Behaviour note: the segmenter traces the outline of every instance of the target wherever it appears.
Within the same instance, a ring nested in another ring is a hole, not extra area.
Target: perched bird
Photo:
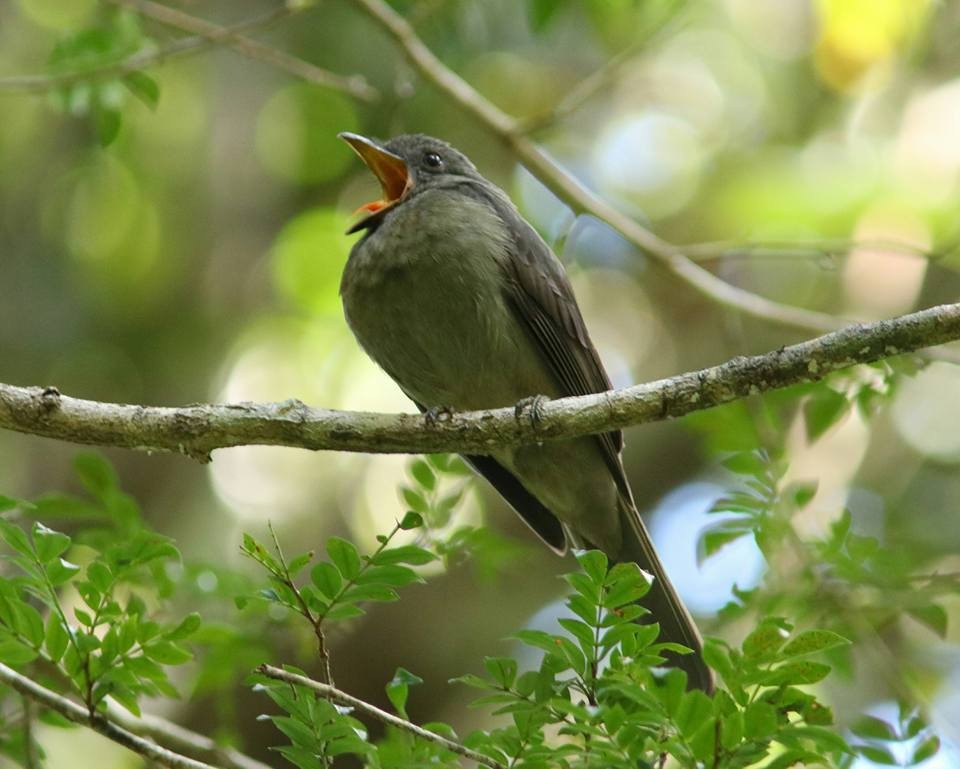
[[[363,348],[422,410],[473,410],[514,405],[537,395],[553,398],[602,392],[612,386],[592,343],[568,279],[556,256],[500,189],[483,177],[467,157],[445,142],[423,135],[402,135],[383,144],[348,132],[341,135],[380,181],[383,197],[362,207],[365,214],[348,232],[365,232],[352,249],[342,277],[340,290],[347,322]],[[714,682],[701,657],[702,640],[693,621],[666,574],[638,512],[621,461],[622,433],[610,434],[497,450],[488,456],[465,456],[465,461],[486,478],[546,544],[562,555],[568,546],[600,549],[614,562],[633,561],[655,578],[643,602],[661,625],[661,638],[689,646],[695,653],[670,660],[687,671],[689,685],[710,691]]]

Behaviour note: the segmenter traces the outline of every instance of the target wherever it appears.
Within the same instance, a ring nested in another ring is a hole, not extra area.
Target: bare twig
[[[344,76],[319,67],[303,59],[235,32],[223,31],[228,29],[152,0],[105,0],[113,4],[129,8],[144,16],[166,25],[224,44],[247,58],[260,61],[290,73],[310,83],[338,90],[364,101],[375,101],[380,95],[361,75]],[[288,14],[300,6],[288,2],[285,7]]]
[[[25,769],[40,769],[41,765],[37,751],[36,737],[34,731],[34,721],[35,715],[33,702],[28,696],[22,696],[23,719],[24,753]]]
[[[270,12],[223,28],[216,38],[212,36],[198,36],[182,38],[162,47],[140,51],[120,61],[73,71],[47,75],[25,75],[0,78],[0,93],[5,92],[43,93],[86,80],[118,77],[145,69],[153,65],[187,54],[201,52],[220,44],[232,34],[264,28],[294,12],[292,8],[282,6]]]
[[[649,28],[638,33],[636,40],[608,60],[599,68],[574,85],[562,100],[551,109],[541,114],[522,119],[517,121],[517,132],[528,134],[541,131],[567,118],[614,81],[628,63],[632,61],[641,53],[655,46],[658,40],[670,33],[674,33],[681,22],[675,2],[672,7],[661,9],[659,16]]]
[[[218,769],[218,767],[181,755],[136,735],[98,714],[91,715],[84,707],[38,684],[0,662],[0,681],[24,696],[57,713],[72,722],[88,727],[111,740],[169,769]]]
[[[728,283],[689,259],[681,248],[664,240],[589,190],[548,155],[545,150],[522,133],[516,120],[495,106],[440,60],[422,41],[409,23],[383,0],[355,0],[355,4],[394,39],[409,62],[420,75],[485,126],[505,144],[536,178],[577,213],[588,213],[608,223],[633,245],[649,254],[672,274],[721,305],[732,308],[751,316],[797,328],[820,331],[834,330],[845,324],[844,320],[828,314],[779,303]]]
[[[632,44],[611,58],[598,69],[573,86],[562,100],[551,109],[544,113],[517,120],[516,131],[523,134],[528,134],[541,131],[568,117],[616,79],[625,65],[634,59],[650,43],[646,38]]]
[[[45,93],[83,81],[119,77],[133,73],[181,56],[203,52],[219,45],[231,47],[250,58],[260,60],[310,82],[345,92],[355,98],[371,102],[378,97],[377,91],[361,76],[344,76],[329,72],[298,58],[243,36],[242,33],[261,31],[304,8],[293,3],[283,4],[267,13],[228,26],[218,26],[173,9],[154,3],[134,3],[123,0],[107,0],[119,4],[130,5],[144,15],[194,34],[158,47],[142,50],[121,60],[62,73],[0,77],[0,93]]]
[[[516,419],[514,407],[453,414],[441,421],[410,414],[393,415],[311,408],[296,400],[275,403],[247,403],[169,408],[95,402],[62,396],[55,388],[21,387],[0,383],[0,428],[80,443],[180,453],[205,462],[213,449],[244,445],[280,445],[310,449],[390,453],[448,452],[489,453],[491,449],[594,434],[644,423],[660,421],[798,383],[818,381],[834,371],[895,356],[960,339],[960,304],[943,305],[889,320],[853,326],[801,343],[752,357],[738,357],[720,365],[614,391],[546,402],[539,422]]]
[[[201,761],[205,761],[223,769],[271,769],[271,767],[233,748],[222,746],[209,737],[190,730],[180,725],[158,716],[147,714],[137,717],[122,708],[109,703],[108,708],[108,718],[119,726],[134,734],[151,739],[179,753]]]
[[[308,688],[329,699],[351,707],[357,711],[403,731],[439,745],[448,750],[492,769],[507,769],[502,764],[487,756],[425,729],[411,722],[382,710],[332,686],[318,682],[304,676],[292,673],[264,663],[256,671],[272,679]]]

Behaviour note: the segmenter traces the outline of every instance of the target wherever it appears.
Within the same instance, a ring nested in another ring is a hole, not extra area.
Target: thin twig
[[[131,9],[144,16],[166,25],[218,42],[223,42],[226,46],[248,58],[263,62],[292,74],[310,83],[338,90],[364,101],[371,102],[379,98],[379,94],[362,75],[344,76],[319,67],[303,59],[233,31],[224,33],[225,28],[181,11],[150,0],[104,0],[110,3]],[[299,5],[292,3],[286,3],[287,14]]]
[[[36,736],[34,732],[34,703],[28,696],[22,696],[23,722],[24,752],[25,769],[40,769],[41,766],[37,750]]]
[[[960,339],[960,304],[947,304],[888,320],[852,326],[808,341],[755,356],[735,358],[723,364],[653,382],[591,395],[546,401],[538,421],[516,418],[514,407],[451,414],[439,421],[412,414],[395,415],[311,408],[296,400],[274,403],[244,403],[167,408],[95,402],[63,396],[55,388],[21,387],[0,383],[0,428],[78,443],[180,453],[205,462],[213,449],[244,445],[280,445],[318,450],[337,450],[380,453],[428,453],[433,452],[490,453],[491,449],[577,437],[677,417],[760,393],[800,383],[819,381],[834,371],[876,361]]]
[[[382,710],[332,686],[315,681],[311,679],[264,663],[256,671],[272,679],[308,688],[329,699],[351,707],[360,712],[396,728],[443,747],[448,750],[492,769],[507,769],[502,764],[489,757],[442,736],[429,731],[411,722]]]
[[[234,48],[248,57],[262,61],[310,82],[345,92],[355,98],[366,101],[378,99],[378,92],[361,76],[344,76],[332,73],[303,60],[243,36],[242,33],[258,32],[307,7],[293,3],[283,4],[269,12],[231,25],[219,26],[155,3],[145,4],[136,8],[140,13],[194,34],[160,46],[139,51],[121,60],[61,73],[11,76],[0,78],[0,93],[45,93],[83,81],[121,77],[182,56],[206,51],[220,45]],[[119,4],[129,4],[124,0],[105,0]],[[151,15],[153,11],[165,17],[161,19]]]
[[[12,688],[22,695],[61,715],[69,721],[88,727],[111,740],[169,769],[222,769],[222,768],[187,757],[144,739],[123,728],[100,714],[91,714],[82,706],[38,684],[0,662],[0,682]]]
[[[829,314],[779,303],[728,283],[689,259],[681,248],[664,240],[589,190],[518,129],[517,121],[490,102],[440,60],[422,41],[408,22],[383,0],[354,0],[356,5],[394,39],[411,65],[425,79],[463,109],[471,114],[503,142],[539,181],[576,213],[587,213],[609,224],[631,244],[649,254],[672,274],[721,305],[735,309],[747,315],[801,329],[824,331],[835,330],[847,321]]]
[[[178,724],[158,716],[147,714],[137,717],[120,707],[109,702],[107,714],[108,718],[119,726],[134,734],[151,739],[174,751],[201,761],[205,761],[223,769],[271,769],[271,767],[233,748],[221,745],[209,737],[190,730]]]
[[[648,44],[648,40],[644,39],[633,43],[607,61],[598,69],[574,85],[559,103],[546,112],[517,120],[516,131],[522,134],[528,134],[541,131],[561,121],[575,112],[604,88],[613,82],[627,63],[631,62]]]
[[[321,664],[321,674],[324,684],[334,685],[332,674],[330,655],[327,647],[325,634],[322,625],[324,616],[315,616],[296,584],[289,570],[278,538],[271,522],[268,521],[268,526],[282,570],[282,575],[279,575],[297,599],[301,614],[310,624],[313,628],[318,646],[318,654]]]
[[[603,89],[612,83],[624,68],[642,52],[655,46],[658,40],[676,32],[676,28],[681,24],[681,16],[675,7],[669,7],[660,11],[658,19],[647,29],[639,32],[636,40],[607,61],[599,68],[574,85],[560,102],[545,113],[517,120],[517,129],[519,133],[528,134],[541,131],[563,120],[575,112]]]
[[[186,54],[202,52],[223,43],[233,34],[264,28],[293,13],[293,8],[282,6],[265,14],[224,27],[217,36],[198,36],[181,38],[162,47],[140,51],[118,61],[68,72],[45,75],[23,75],[0,78],[0,92],[44,93],[82,81],[118,77],[145,69],[151,66]]]

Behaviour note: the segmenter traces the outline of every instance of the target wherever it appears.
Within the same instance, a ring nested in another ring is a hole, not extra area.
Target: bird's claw
[[[435,406],[429,408],[423,412],[423,416],[428,426],[433,426],[441,422],[445,422],[450,420],[454,413],[453,409],[448,406]]]
[[[536,395],[524,398],[517,402],[514,409],[515,419],[519,422],[522,418],[525,411],[529,410],[529,420],[531,425],[534,429],[538,428],[543,419],[543,407],[550,399],[544,395]]]

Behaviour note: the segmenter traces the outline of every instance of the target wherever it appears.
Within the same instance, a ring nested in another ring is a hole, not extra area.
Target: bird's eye
[[[432,168],[437,168],[442,167],[443,161],[440,155],[434,152],[428,152],[424,157],[424,161],[426,165]]]

